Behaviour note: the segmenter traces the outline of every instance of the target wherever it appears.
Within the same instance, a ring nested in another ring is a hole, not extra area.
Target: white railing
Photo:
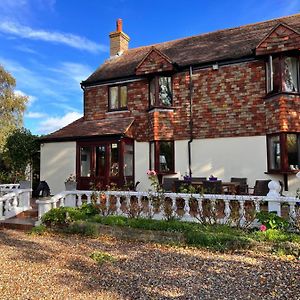
[[[128,216],[132,215],[157,219],[163,219],[169,217],[173,217],[178,218],[184,221],[209,221],[224,224],[231,222],[235,219],[235,225],[244,226],[250,222],[254,226],[258,225],[256,218],[249,218],[250,212],[254,217],[256,212],[260,212],[262,204],[267,205],[267,211],[276,211],[278,215],[282,215],[282,209],[285,205],[290,221],[294,220],[296,216],[296,205],[300,200],[295,197],[284,197],[279,195],[280,187],[279,183],[273,181],[268,184],[270,190],[267,196],[235,195],[206,194],[162,193],[137,192],[127,191],[105,191],[101,192],[85,191],[78,190],[74,191],[64,191],[47,200],[37,200],[39,224],[42,216],[52,208],[67,206],[68,207],[78,207],[84,203],[89,203],[93,202],[97,204],[100,210],[101,214],[106,215],[110,214]]]
[[[15,190],[19,188],[20,185],[18,184],[0,184],[0,196],[4,194]]]
[[[31,209],[30,202],[30,197],[32,189],[18,189],[12,188],[13,191],[12,191],[1,196],[0,197],[0,220],[2,220],[10,218],[24,211]]]

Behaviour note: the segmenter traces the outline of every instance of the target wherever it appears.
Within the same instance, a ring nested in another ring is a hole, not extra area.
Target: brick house
[[[139,190],[148,189],[149,185],[146,173],[148,169],[155,169],[161,177],[170,176],[180,177],[186,173],[195,176],[208,176],[212,174],[227,181],[232,177],[247,177],[250,187],[258,179],[270,178],[284,181],[286,192],[294,193],[297,187],[295,174],[300,165],[300,100],[299,87],[300,14],[200,35],[128,50],[129,38],[122,30],[122,21],[118,19],[116,31],[110,34],[110,58],[82,83],[84,98],[84,116],[65,127],[43,138],[41,146],[41,178],[48,182],[53,193],[63,190],[63,182],[70,173],[77,173],[78,189],[88,189],[91,181],[105,186],[113,182],[119,185],[140,181]]]

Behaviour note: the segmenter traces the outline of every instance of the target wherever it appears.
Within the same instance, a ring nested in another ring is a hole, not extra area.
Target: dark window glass
[[[167,173],[174,172],[174,143],[171,141],[157,141],[155,142],[150,142],[150,169],[158,171],[160,173]]]
[[[81,147],[80,150],[80,161],[81,159],[80,168],[80,175],[83,177],[90,177],[91,175],[91,148],[89,147]]]
[[[280,140],[280,136],[278,135],[273,135],[275,136],[270,136],[268,139],[269,158],[269,168],[273,170],[280,169],[281,169],[281,155]]]
[[[110,146],[110,176],[118,176],[119,174],[119,147],[118,143],[112,143]]]
[[[110,110],[114,110],[123,109],[127,107],[127,86],[112,86],[114,87],[109,87],[109,108]]]
[[[273,74],[273,92],[280,92],[281,90],[281,82],[280,65],[280,60],[279,58],[275,58],[274,57],[272,66]]]
[[[155,98],[156,96],[155,92],[156,88],[155,89],[156,84],[156,80],[154,78],[152,81],[151,79],[150,86],[150,106],[155,106],[156,100]]]
[[[97,146],[96,149],[96,176],[104,176],[106,175],[105,170],[105,159],[106,161],[105,154],[105,146]]]

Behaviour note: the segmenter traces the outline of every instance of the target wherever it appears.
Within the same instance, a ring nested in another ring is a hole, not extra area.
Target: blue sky
[[[115,30],[115,22],[117,18],[123,18],[123,29],[131,38],[130,44],[131,48],[165,41],[202,33],[257,22],[300,12],[300,1],[289,0],[207,1],[158,1],[154,0],[150,1],[118,0],[114,1],[96,0],[83,1],[77,0],[0,0],[0,62],[17,80],[17,93],[27,94],[30,99],[24,120],[25,127],[30,129],[35,134],[43,134],[51,132],[73,121],[82,115],[82,91],[79,83],[84,79],[109,57],[109,42],[108,33]]]

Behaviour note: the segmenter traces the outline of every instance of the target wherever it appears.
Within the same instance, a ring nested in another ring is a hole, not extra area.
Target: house
[[[79,190],[90,188],[91,183],[104,187],[112,182],[120,186],[140,180],[139,190],[147,190],[150,184],[146,173],[149,168],[155,170],[163,177],[180,177],[187,173],[193,176],[216,176],[228,181],[232,177],[247,177],[250,187],[258,179],[268,178],[283,181],[287,193],[294,194],[297,187],[296,173],[300,165],[300,100],[299,87],[300,14],[272,20],[209,33],[129,50],[129,37],[122,31],[122,21],[118,19],[116,31],[110,34],[110,57],[97,70],[81,83],[84,99],[84,116],[60,130],[43,137],[41,147],[41,180],[47,180],[53,194],[64,189],[63,183],[70,173],[76,173]]]

